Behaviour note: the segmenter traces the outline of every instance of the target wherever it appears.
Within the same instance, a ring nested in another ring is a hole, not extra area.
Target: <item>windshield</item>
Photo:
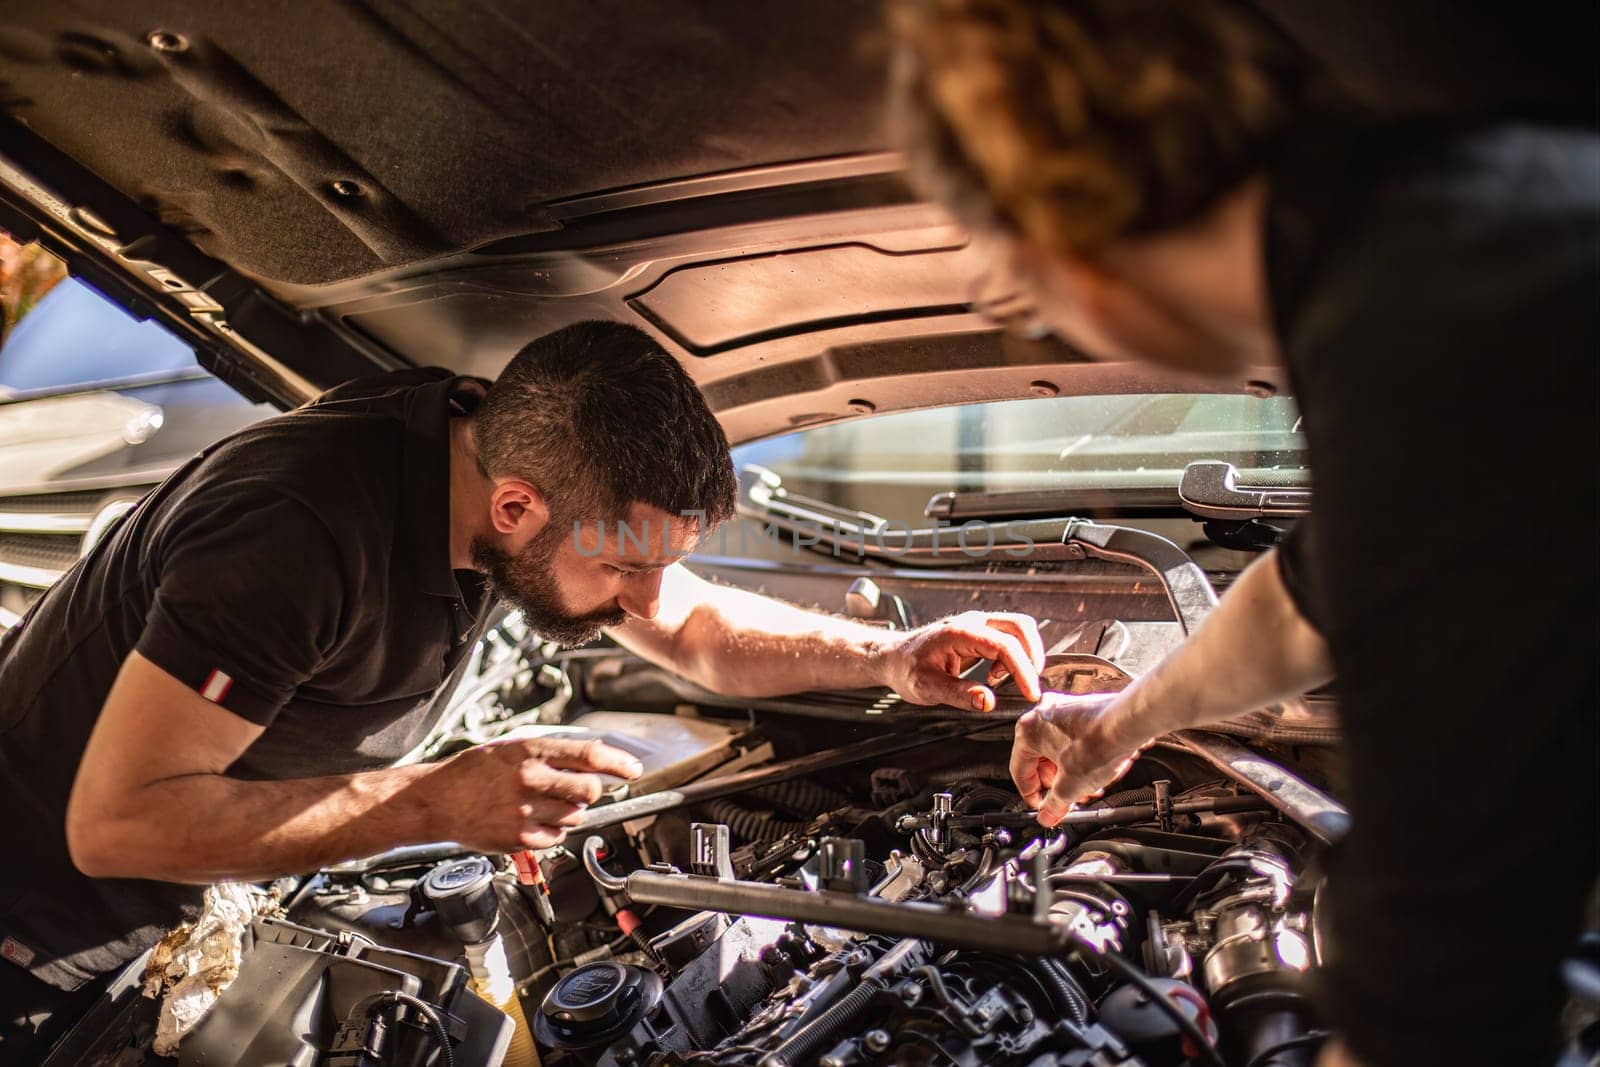
[[[1306,481],[1304,444],[1293,400],[1283,397],[1264,398],[1235,394],[1128,394],[1022,400],[905,412],[815,428],[741,446],[733,451],[737,466],[760,465],[778,474],[787,490],[904,523],[926,525],[922,512],[932,494],[943,492],[1077,491],[1170,487],[1176,504],[1176,488],[1183,468],[1193,460],[1210,459],[1234,462],[1246,484],[1300,484]]]

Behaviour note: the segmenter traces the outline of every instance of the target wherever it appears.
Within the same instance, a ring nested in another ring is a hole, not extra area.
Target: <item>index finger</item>
[[[983,626],[971,631],[963,631],[962,635],[972,642],[975,648],[985,656],[994,660],[997,666],[1003,666],[1016,680],[1025,697],[1034,702],[1041,697],[1037,673],[1028,659],[1020,639],[987,621]]]
[[[1019,613],[1002,613],[989,616],[991,624],[1015,634],[1024,645],[1027,653],[1036,670],[1042,671],[1046,661],[1046,655],[1038,622],[1031,616]]]
[[[627,779],[637,778],[643,771],[643,765],[628,752],[595,738],[585,739],[547,737],[525,740],[530,754],[542,759],[552,768],[608,774]]]
[[[988,626],[1015,637],[1026,656],[1021,669],[1006,663],[1019,688],[1027,699],[1037,702],[1043,696],[1039,675],[1043,662],[1042,642],[1031,619],[1025,627],[1016,617],[996,616],[988,620]]]

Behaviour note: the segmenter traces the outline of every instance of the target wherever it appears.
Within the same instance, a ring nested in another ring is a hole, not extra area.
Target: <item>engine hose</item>
[[[868,977],[816,1019],[792,1035],[777,1048],[759,1061],[759,1067],[791,1067],[810,1062],[860,1024],[867,1016],[876,997],[885,987],[885,982],[875,977]]]
[[[669,977],[673,972],[659,952],[651,943],[639,917],[630,909],[624,908],[617,911],[615,917],[619,928],[651,963],[655,970],[664,977]]]
[[[1045,983],[1057,1008],[1065,1013],[1080,1027],[1088,1026],[1091,1010],[1091,1002],[1086,992],[1060,961],[1047,957],[1039,959],[1033,970]]]
[[[1230,873],[1249,875],[1260,873],[1249,857],[1241,855],[1232,855],[1219,858],[1201,871],[1174,899],[1169,906],[1171,914],[1184,914],[1197,898],[1214,887],[1221,878]]]
[[[1153,787],[1139,787],[1110,794],[1099,799],[1090,807],[1097,808],[1108,808],[1153,802],[1156,795]]]
[[[1018,801],[1018,797],[1014,791],[1006,791],[990,785],[976,785],[964,791],[961,797],[954,803],[953,810],[959,813],[966,813],[976,804],[987,800],[1005,808]]]
[[[1330,746],[1340,744],[1342,731],[1333,727],[1298,726],[1273,723],[1264,723],[1247,719],[1232,719],[1207,726],[1208,730],[1256,741],[1289,745]]]
[[[927,831],[918,831],[909,839],[913,854],[924,866],[932,868],[943,867],[948,861],[946,857],[932,846],[926,839]]]
[[[1011,778],[1009,764],[996,762],[940,770],[929,774],[927,780],[936,785],[946,785],[965,780],[982,779],[993,779],[1007,781]]]
[[[809,822],[779,820],[773,812],[755,811],[743,807],[727,799],[717,799],[706,802],[704,808],[711,821],[726,824],[735,835],[746,841],[770,841],[805,829]]]
[[[763,801],[797,816],[810,817],[851,805],[850,798],[843,793],[804,779],[795,779],[753,789],[752,794]]]

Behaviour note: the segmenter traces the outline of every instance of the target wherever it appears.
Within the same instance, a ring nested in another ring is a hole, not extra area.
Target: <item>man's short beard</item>
[[[622,624],[627,614],[616,607],[581,615],[571,614],[564,608],[552,565],[562,537],[573,527],[571,523],[551,520],[521,555],[513,556],[482,539],[475,539],[471,548],[474,566],[485,574],[495,595],[521,612],[528,627],[545,639],[569,647],[585,644],[595,639],[602,629]]]

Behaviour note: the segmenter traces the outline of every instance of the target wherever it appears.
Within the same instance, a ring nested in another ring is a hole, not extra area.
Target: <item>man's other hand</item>
[[[1038,821],[1046,827],[1055,825],[1076,804],[1103,794],[1105,787],[1125,773],[1142,744],[1119,740],[1113,727],[1118,717],[1116,694],[1072,696],[1052,692],[1016,723],[1010,773],[1023,799],[1038,811]]]
[[[501,852],[550,847],[564,839],[568,828],[577,825],[583,812],[602,795],[601,773],[631,780],[642,774],[642,766],[631,754],[596,739],[546,737],[500,741],[468,749],[439,764],[430,778],[431,799],[440,838],[452,839],[476,851]]]
[[[924,705],[943,704],[985,712],[994,710],[996,700],[993,687],[1009,674],[1027,700],[1037,701],[1041,695],[1039,672],[1044,666],[1044,647],[1034,618],[1014,613],[966,612],[906,633],[897,643],[887,646],[888,684],[907,702]],[[986,677],[980,680],[960,676],[980,660],[994,661]]]

